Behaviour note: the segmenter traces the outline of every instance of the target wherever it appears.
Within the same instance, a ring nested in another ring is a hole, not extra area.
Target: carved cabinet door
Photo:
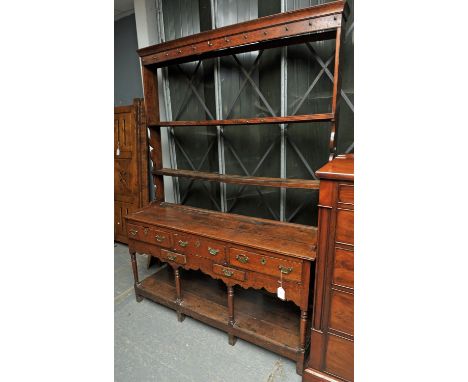
[[[114,240],[127,243],[125,221],[124,217],[130,212],[142,207],[148,203],[147,156],[146,125],[145,127],[143,112],[143,102],[140,100],[135,100],[133,105],[116,107],[114,111]]]

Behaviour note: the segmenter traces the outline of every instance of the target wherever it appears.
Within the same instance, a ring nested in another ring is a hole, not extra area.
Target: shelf
[[[238,337],[271,350],[295,361],[299,352],[299,325],[300,311],[293,303],[281,301],[271,294],[263,290],[243,289],[235,286],[234,300],[235,322],[232,332]],[[229,331],[227,308],[227,298],[226,287],[221,283],[198,271],[188,271],[181,268],[182,300],[179,310],[186,315],[224,331]],[[143,280],[140,285],[136,287],[137,293],[153,301],[177,310],[176,293],[174,282],[174,273],[171,267],[166,267]]]
[[[137,50],[143,65],[167,66],[171,63],[187,62],[211,56],[219,56],[249,50],[256,50],[264,48],[268,45],[279,41],[282,46],[287,45],[289,39],[303,39],[317,34],[321,40],[334,37],[329,32],[334,32],[342,25],[342,17],[346,18],[349,8],[345,1],[337,1],[321,5],[264,17],[204,32]]]
[[[163,175],[175,177],[185,177],[207,181],[220,182],[232,184],[240,184],[254,186],[287,188],[304,189],[319,189],[320,181],[316,180],[295,179],[287,178],[252,177],[250,176],[228,175],[223,175],[215,173],[194,171],[189,170],[173,169],[162,168],[158,170],[153,170],[153,175]]]
[[[324,113],[322,114],[310,114],[279,117],[262,117],[248,118],[234,119],[216,120],[172,121],[161,121],[151,125],[150,127],[155,126],[211,126],[242,125],[274,124],[296,123],[315,122],[321,122],[332,121],[335,116],[331,113]]]

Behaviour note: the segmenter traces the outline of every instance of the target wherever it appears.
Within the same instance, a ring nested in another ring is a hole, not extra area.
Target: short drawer
[[[199,256],[209,259],[213,261],[221,264],[225,262],[225,247],[221,244],[214,241],[206,240],[202,240],[199,253]]]
[[[166,260],[170,262],[173,262],[179,264],[186,264],[186,256],[184,255],[165,250],[161,250],[161,256],[162,260]]]
[[[341,184],[339,185],[338,194],[338,201],[342,203],[350,204],[354,204],[354,186],[352,185]]]
[[[354,335],[354,298],[353,294],[341,292],[341,291],[332,290],[331,295],[330,311],[329,326],[330,328],[350,335]]]
[[[336,242],[339,242],[354,245],[354,212],[349,210],[343,210],[339,209],[337,212],[336,235]]]
[[[223,266],[218,264],[214,264],[213,267],[213,272],[226,278],[235,279],[235,280],[244,281],[245,279],[245,272],[236,269]]]
[[[230,248],[229,253],[229,263],[237,267],[254,271],[270,275],[279,279],[281,278],[296,281],[301,281],[302,275],[302,264],[301,262],[286,260],[249,251],[247,251],[235,248]]]
[[[158,229],[151,229],[151,238],[150,236],[151,242],[152,242],[162,247],[169,248],[173,247],[172,246],[172,236],[170,232],[165,231]]]
[[[146,239],[149,232],[149,227],[145,227],[138,225],[130,223],[128,224],[127,225],[127,235],[129,239],[131,239],[143,241],[147,241]]]
[[[173,233],[173,239],[172,248],[176,251],[181,253],[186,254],[198,255],[199,253],[200,241],[196,237],[189,235],[178,233]]]
[[[351,288],[354,288],[354,252],[350,250],[346,250],[341,248],[335,248],[334,264],[333,271],[333,282],[335,285],[339,285]]]

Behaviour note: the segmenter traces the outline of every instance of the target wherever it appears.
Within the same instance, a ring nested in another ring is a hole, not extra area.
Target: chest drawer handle
[[[179,240],[178,243],[181,247],[187,247],[188,243],[188,241],[185,241]]]
[[[236,259],[240,262],[244,264],[248,262],[249,259],[248,256],[242,254],[238,254],[237,256],[236,254]]]
[[[219,250],[211,248],[212,247],[208,247],[208,251],[210,255],[211,253],[211,255],[216,256],[219,252]]]
[[[136,235],[138,232],[138,230],[134,229],[130,229],[130,233],[132,236],[136,236]]]
[[[158,242],[160,242],[164,241],[165,237],[165,236],[160,235],[156,235],[155,237]]]
[[[281,273],[286,274],[286,275],[291,273],[293,270],[293,268],[291,267],[285,267],[281,265],[279,265],[279,270],[280,268]]]
[[[234,274],[233,272],[226,269],[223,269],[223,273],[226,277],[230,277]]]
[[[176,256],[174,255],[172,255],[168,254],[167,256],[168,260],[173,261],[177,260],[176,259]]]

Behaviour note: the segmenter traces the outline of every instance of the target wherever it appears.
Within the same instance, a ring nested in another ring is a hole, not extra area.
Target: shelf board
[[[263,117],[247,118],[235,119],[213,120],[195,120],[191,121],[187,120],[181,121],[160,121],[149,126],[216,126],[239,125],[277,124],[294,123],[317,122],[323,122],[332,121],[334,117],[333,113],[323,113],[321,114],[311,114],[277,117]]]
[[[184,177],[208,181],[228,183],[231,184],[240,184],[254,186],[303,189],[319,189],[320,181],[316,180],[297,179],[287,178],[252,177],[250,176],[228,175],[223,175],[215,173],[205,172],[187,170],[162,168],[162,169],[153,170],[153,175],[163,175],[175,177]]]
[[[295,361],[300,350],[299,339],[300,310],[293,303],[282,301],[265,291],[249,289],[245,290],[239,287],[235,287],[234,299],[235,313],[235,323],[232,330],[238,337],[271,350]],[[179,308],[184,314],[224,331],[229,331],[227,308],[227,293],[224,285],[199,271],[180,269],[183,299]],[[171,267],[167,266],[143,280],[140,285],[136,287],[138,293],[151,300],[175,310],[177,309],[174,273]]]

